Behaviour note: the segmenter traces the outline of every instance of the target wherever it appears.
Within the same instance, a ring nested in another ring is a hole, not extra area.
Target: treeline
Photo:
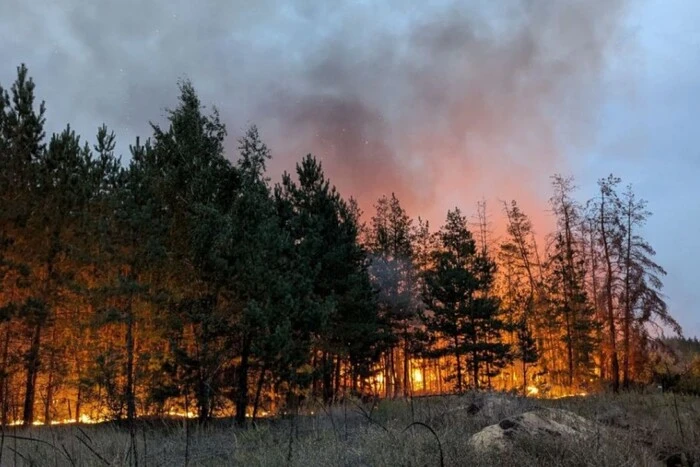
[[[664,391],[670,391],[688,394],[700,395],[700,341],[696,338],[673,337],[661,340],[655,343],[657,348],[652,357],[653,381]]]
[[[44,132],[44,104],[35,103],[34,84],[22,65],[10,90],[0,89],[0,416],[2,424],[42,422],[189,413],[203,420],[221,414],[234,414],[239,423],[278,407],[296,408],[302,398],[317,398],[327,403],[347,394],[394,396],[488,388],[555,394],[586,390],[605,380],[615,389],[650,379],[650,326],[654,321],[680,333],[660,293],[663,269],[653,261],[654,251],[640,234],[649,213],[630,187],[619,193],[619,178],[601,179],[599,195],[584,205],[575,201],[572,180],[554,176],[551,206],[558,225],[539,250],[530,220],[514,201],[503,206],[508,234],[498,243],[490,238],[485,205],[480,204],[475,225],[457,208],[448,212],[444,225],[433,233],[426,221],[411,218],[394,195],[380,198],[366,222],[355,200],[343,198],[325,175],[321,163],[310,154],[276,184],[265,175],[270,152],[253,126],[239,140],[234,162],[223,153],[226,130],[215,110],[207,114],[190,82],[181,82],[178,106],[168,112],[167,126],[152,125],[152,137],[132,144],[128,164],[115,155],[115,135],[102,125],[92,146],[68,128],[47,138]]]

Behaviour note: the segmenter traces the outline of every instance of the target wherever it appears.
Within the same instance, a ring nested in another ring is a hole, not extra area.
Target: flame
[[[569,393],[554,397],[551,397],[551,399],[560,399],[572,397],[585,397],[589,395],[588,393],[584,391],[585,392],[573,393]]]
[[[77,423],[86,424],[95,424],[104,422],[108,421],[108,417],[100,416],[96,418],[90,416],[86,414],[82,414],[77,421],[75,418],[69,418],[57,420],[52,420],[49,425],[53,426],[58,425],[73,424]],[[8,426],[19,426],[23,425],[23,420],[14,420],[10,422],[9,421]],[[37,420],[32,422],[32,426],[42,426],[46,425],[45,421]]]
[[[537,387],[533,386],[529,386],[528,385],[527,390],[528,395],[536,395],[539,393],[539,389]]]
[[[183,411],[174,409],[170,409],[167,413],[167,415],[174,417],[192,419],[197,417],[196,413],[192,411]]]
[[[423,377],[422,373],[420,369],[414,369],[412,373],[412,378],[414,383],[422,383],[423,379]]]

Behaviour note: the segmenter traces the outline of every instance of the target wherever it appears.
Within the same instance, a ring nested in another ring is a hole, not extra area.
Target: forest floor
[[[235,428],[231,420],[216,420],[205,427],[191,421],[142,423],[132,432],[113,424],[56,426],[26,429],[11,427],[3,431],[0,465],[5,466],[129,466],[212,466],[221,465],[266,466],[290,465],[301,466],[494,466],[593,466],[700,465],[700,398],[670,394],[646,394],[596,395],[550,400],[473,393],[464,395],[380,401],[374,404],[349,401],[327,409],[319,408],[304,415],[263,420],[249,429]],[[476,452],[468,442],[471,435],[505,418],[538,408],[558,408],[570,411],[596,423],[600,428],[596,435],[580,439],[561,437],[516,437],[511,452]]]

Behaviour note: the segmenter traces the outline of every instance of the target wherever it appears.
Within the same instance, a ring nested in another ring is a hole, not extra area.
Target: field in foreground
[[[203,428],[190,423],[142,422],[135,430],[135,455],[129,430],[112,425],[38,427],[30,429],[6,428],[3,434],[0,466],[85,466],[110,465],[115,466],[234,465],[257,466],[295,465],[304,466],[364,466],[377,465],[400,466],[475,465],[619,466],[654,465],[700,465],[700,398],[668,394],[643,395],[639,394],[602,395],[554,400],[524,399],[510,396],[481,393],[397,401],[381,401],[376,404],[349,401],[329,409],[308,407],[308,415],[264,421],[246,430],[235,428],[229,420],[218,420]],[[594,435],[581,439],[553,436],[515,437],[512,453],[477,452],[468,442],[471,435],[506,418],[538,408],[558,408],[568,410],[596,423],[599,428]]]

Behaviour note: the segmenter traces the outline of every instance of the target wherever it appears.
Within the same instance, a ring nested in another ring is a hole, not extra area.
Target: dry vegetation
[[[188,465],[192,466],[223,465],[269,466],[282,465],[364,466],[369,465],[438,466],[443,461],[445,465],[597,465],[601,466],[668,465],[692,465],[700,460],[700,398],[668,394],[642,395],[638,394],[606,395],[550,400],[498,398],[498,402],[473,413],[474,402],[484,396],[469,394],[460,397],[454,396],[416,399],[412,401],[380,401],[377,405],[348,401],[329,410],[319,407],[307,407],[308,414],[265,421],[247,430],[235,428],[229,420],[217,420],[207,426],[198,426],[191,422],[141,421],[135,432],[138,466]],[[0,465],[24,465],[49,466],[134,465],[129,430],[112,424],[89,426],[64,426],[5,429]],[[536,407],[554,407],[566,409],[600,423],[600,431],[594,438],[584,441],[557,439],[517,439],[514,455],[495,454],[490,457],[478,456],[468,445],[468,437],[486,426]]]

